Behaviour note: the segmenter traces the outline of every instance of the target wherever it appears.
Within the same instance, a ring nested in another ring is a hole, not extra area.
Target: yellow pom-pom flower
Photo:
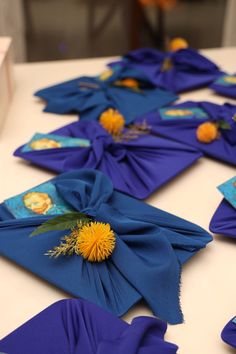
[[[124,86],[128,88],[138,88],[139,86],[139,82],[136,80],[132,78],[125,78],[127,79],[120,80],[116,82],[116,85],[123,86]]]
[[[81,255],[85,259],[91,262],[101,262],[107,259],[112,253],[115,247],[115,235],[111,228],[109,224],[98,222],[93,222],[86,224],[81,228],[77,231],[78,235],[76,245],[76,253]]]
[[[217,139],[219,135],[218,128],[218,127],[215,123],[211,122],[203,122],[205,123],[200,124],[197,129],[196,134],[198,140],[203,143],[210,143]]]
[[[184,38],[178,37],[173,39],[172,39],[169,44],[170,51],[177,51],[181,49],[184,49],[189,47],[188,43]]]
[[[117,110],[110,108],[109,109],[103,112],[100,116],[99,121],[102,126],[108,133],[112,134],[116,134],[120,133],[123,129],[125,124],[125,119]]]

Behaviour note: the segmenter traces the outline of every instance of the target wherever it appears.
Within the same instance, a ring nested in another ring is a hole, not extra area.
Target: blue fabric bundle
[[[210,229],[212,232],[236,239],[236,176],[225,183],[218,187],[224,196],[224,197],[214,214],[210,223]]]
[[[133,354],[175,354],[178,348],[176,345],[165,341],[164,337],[167,327],[165,323],[157,319],[149,317],[135,317],[130,325],[111,314],[86,301],[72,299],[74,300],[62,300],[50,306],[0,341],[0,350],[10,354],[95,354],[122,354],[126,353]]]
[[[56,130],[52,133],[59,136],[84,139],[89,140],[91,145],[87,147],[68,147],[54,148],[38,150],[24,151],[24,146],[17,149],[14,154],[35,164],[45,168],[50,169],[59,173],[70,171],[80,168],[92,168],[100,170],[110,178],[115,188],[120,191],[140,199],[144,199],[157,189],[197,161],[203,155],[199,151],[189,146],[149,134],[141,134],[137,138],[127,141],[115,142],[110,135],[101,126],[98,122],[79,121],[68,125]]]
[[[215,81],[210,85],[210,88],[220,95],[236,99],[236,76],[235,74],[233,75],[225,74],[221,76]]]
[[[132,51],[125,55],[122,60],[110,64],[111,68],[119,66],[124,68],[137,70],[143,73],[149,81],[155,85],[155,86],[179,93],[185,91],[195,89],[200,87],[207,86],[219,77],[222,73],[216,65],[197,51],[190,48],[182,49],[172,52],[163,52],[149,48],[144,48]]]
[[[232,347],[235,348],[236,348],[236,317],[234,317],[227,323],[223,329],[221,334],[222,340]]]
[[[189,101],[161,109],[157,112],[146,115],[146,121],[151,127],[151,132],[165,137],[191,146],[208,156],[228,163],[236,166],[236,123],[235,118],[236,110],[236,106],[229,104],[219,105],[208,102],[199,102]],[[198,140],[196,135],[197,129],[204,122],[224,123],[220,129],[219,129],[219,137],[210,143],[204,143]],[[224,125],[226,129],[223,128]]]
[[[131,307],[143,298],[155,315],[173,324],[182,322],[182,314],[179,303],[181,268],[183,264],[211,241],[212,237],[204,230],[198,226],[187,221],[115,191],[110,180],[99,171],[91,170],[81,170],[63,174],[40,186],[34,188],[16,197],[6,200],[0,207],[0,253],[4,256],[74,296],[89,300],[119,316],[123,315]],[[109,258],[101,262],[91,262],[77,254],[55,258],[48,257],[44,253],[60,244],[62,236],[68,235],[68,231],[50,231],[33,237],[29,237],[32,232],[43,223],[55,217],[54,213],[64,214],[66,209],[86,214],[95,221],[109,224],[115,235],[115,248]],[[31,198],[33,194],[41,197],[44,202],[40,203]],[[52,195],[54,189],[56,194]]]
[[[98,118],[101,113],[109,108],[117,109],[125,118],[126,122],[129,123],[139,116],[175,101],[178,97],[174,94],[165,90],[160,89],[153,87],[143,75],[137,71],[120,68],[115,70],[112,76],[106,80],[102,80],[97,77],[81,77],[37,91],[35,95],[45,100],[46,104],[44,111],[60,114],[75,112],[79,113],[81,119],[93,120]],[[129,88],[121,85],[116,85],[117,81],[126,78],[133,78],[139,81],[139,88]]]

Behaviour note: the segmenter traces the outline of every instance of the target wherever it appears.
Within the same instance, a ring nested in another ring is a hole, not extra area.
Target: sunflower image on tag
[[[216,84],[224,86],[229,86],[236,85],[236,75],[224,75],[222,76],[213,83]]]
[[[159,110],[160,114],[162,120],[181,119],[192,119],[196,118],[201,119],[207,119],[208,117],[208,115],[203,109],[194,107],[195,108],[183,108],[170,107],[166,108],[163,108]]]
[[[236,209],[236,176],[226,182],[218,186],[218,190],[222,193],[225,199]]]
[[[82,139],[78,138],[62,136],[54,134],[48,134],[36,133],[27,144],[25,144],[21,151],[23,152],[27,152],[35,150],[39,150],[52,149],[58,148],[73,147],[89,147],[90,145],[90,141],[86,139]]]
[[[8,210],[13,214],[15,218],[20,218],[31,217],[39,215],[60,215],[69,212],[73,210],[59,195],[53,183],[47,182],[18,195],[8,199],[4,201],[5,204]]]

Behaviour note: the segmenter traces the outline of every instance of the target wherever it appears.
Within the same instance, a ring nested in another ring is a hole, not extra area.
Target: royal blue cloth
[[[125,142],[115,143],[112,138],[101,126],[98,122],[79,121],[68,125],[54,131],[53,134],[88,139],[91,141],[91,146],[86,148],[77,147],[37,150],[26,152],[22,152],[22,146],[15,151],[14,155],[25,159],[42,167],[58,172],[65,172],[81,168],[94,168],[100,170],[110,178],[115,188],[120,191],[142,200],[147,197],[158,188],[173,178],[200,158],[202,154],[194,148],[173,141],[147,134],[142,135],[136,139]]]
[[[115,62],[110,64],[111,68],[118,65],[122,67],[126,67],[130,69],[134,69],[142,72],[147,78],[151,82],[156,86],[175,92],[181,92],[194,89],[208,85],[219,77],[222,73],[215,64],[195,50],[190,48],[180,50],[173,52],[163,52],[149,48],[144,48],[132,51],[125,55],[121,61]],[[168,61],[170,65],[169,69],[164,70],[163,63]]]
[[[161,117],[160,111],[146,115],[146,122],[152,127],[151,132],[165,137],[191,146],[208,156],[228,163],[236,166],[236,123],[232,118],[236,111],[236,106],[229,104],[219,105],[208,102],[193,102],[190,101],[168,107],[171,109],[183,109],[200,108],[209,116],[204,119],[199,119],[194,116],[188,119],[180,118],[163,120]],[[206,121],[222,121],[222,120],[231,125],[231,130],[226,130],[220,129],[220,137],[214,141],[208,144],[198,141],[196,134],[196,130],[200,124]]]
[[[210,225],[210,230],[214,233],[223,235],[228,237],[235,238],[236,238],[236,209],[224,198],[221,202],[214,214],[211,220]]]
[[[124,117],[127,123],[129,123],[139,116],[175,101],[178,97],[174,94],[165,90],[159,89],[152,86],[148,81],[144,81],[143,74],[130,70],[121,68],[114,71],[114,75],[107,80],[103,81],[96,77],[81,77],[53,86],[37,91],[35,95],[45,100],[46,104],[44,111],[60,114],[75,112],[80,113],[80,119],[94,120],[98,118],[101,113],[109,108],[117,109]],[[140,79],[141,85],[139,90],[114,85],[115,80],[126,78],[126,74],[130,78]]]
[[[62,300],[53,304],[38,314],[6,337],[0,341],[0,351],[12,354],[119,354],[123,354],[127,353],[132,354],[175,354],[178,348],[176,345],[165,341],[164,337],[167,327],[165,323],[157,319],[150,317],[137,317],[133,319],[130,325],[111,314],[86,301],[72,299],[74,300]]]
[[[218,94],[227,97],[236,99],[236,84],[227,85],[221,84],[223,83],[218,81],[220,80],[216,80],[216,81],[212,83],[209,87],[210,88],[216,92]],[[235,77],[235,74],[234,75]]]
[[[222,340],[234,348],[236,348],[236,317],[234,317],[228,322],[222,331],[221,336]]]
[[[55,285],[63,289],[74,296],[83,298],[95,303],[119,316],[123,315],[132,306],[143,298],[156,316],[173,324],[182,322],[182,314],[179,303],[181,267],[184,263],[213,239],[206,231],[194,224],[113,190],[113,186],[109,179],[100,172],[95,170],[81,170],[63,174],[51,180],[55,186],[61,198],[73,209],[83,212],[92,217],[97,221],[109,223],[116,236],[116,246],[108,260],[99,263],[89,262],[78,255],[65,257],[51,258],[44,255],[47,251],[60,243],[61,237],[65,235],[65,231],[53,231],[33,237],[29,237],[33,230],[52,216],[38,216],[27,218],[15,219],[3,203],[0,209],[0,250],[1,254]]]

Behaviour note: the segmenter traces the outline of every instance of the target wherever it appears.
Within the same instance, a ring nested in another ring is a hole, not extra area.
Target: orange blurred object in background
[[[177,1],[178,0],[139,0],[139,1],[143,6],[154,5],[159,7],[164,10],[170,10],[176,5]]]

